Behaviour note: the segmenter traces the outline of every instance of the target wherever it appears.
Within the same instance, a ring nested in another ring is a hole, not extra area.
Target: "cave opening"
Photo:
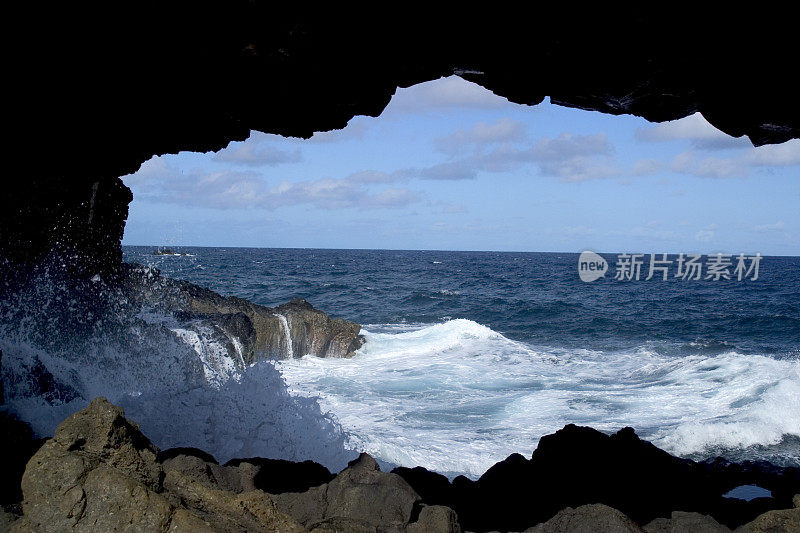
[[[384,22],[342,11],[282,17],[255,1],[209,10],[145,6],[127,13],[136,30],[36,24],[21,64],[36,64],[33,75],[17,76],[19,158],[37,167],[6,190],[0,206],[0,337],[4,428],[18,428],[22,444],[0,517],[26,523],[64,495],[64,491],[20,493],[23,464],[61,423],[60,437],[44,446],[73,458],[104,449],[98,468],[79,477],[88,510],[81,520],[97,517],[91,483],[122,449],[157,474],[142,493],[185,505],[165,520],[215,518],[178,495],[182,487],[161,485],[165,471],[201,466],[219,489],[238,494],[227,482],[299,473],[287,460],[321,462],[303,467],[315,484],[356,474],[370,480],[394,466],[415,499],[388,499],[406,506],[403,525],[435,517],[470,530],[522,530],[578,504],[596,522],[614,509],[582,505],[602,501],[639,523],[687,520],[669,512],[692,508],[735,528],[768,509],[787,509],[798,490],[797,377],[798,122],[790,68],[791,18],[759,13],[610,12],[605,6],[567,13],[553,6],[518,16],[455,14],[445,19],[405,11]],[[719,501],[720,493],[754,485],[774,496]],[[38,471],[60,479],[59,461],[33,462]]]

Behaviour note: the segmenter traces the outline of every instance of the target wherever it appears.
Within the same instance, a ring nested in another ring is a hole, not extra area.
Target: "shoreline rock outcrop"
[[[350,358],[366,341],[360,333],[361,326],[354,322],[339,318],[334,318],[315,308],[303,299],[294,299],[275,308],[266,307],[241,298],[223,296],[209,289],[198,286],[187,281],[171,279],[163,276],[155,269],[133,264],[125,264],[122,284],[126,298],[140,306],[149,306],[162,312],[173,314],[183,321],[199,320],[220,331],[229,338],[234,337],[240,344],[245,365],[266,358],[284,359],[312,354],[319,357]]]
[[[161,451],[141,433],[137,425],[126,419],[122,409],[99,397],[86,408],[68,417],[27,463],[21,483],[22,505],[5,505],[0,515],[0,530],[17,532],[146,530],[168,532],[267,531],[455,533],[463,530],[484,531],[494,530],[557,533],[578,531],[655,533],[689,531],[728,533],[732,529],[712,516],[683,510],[660,511],[677,501],[664,496],[675,490],[697,496],[699,487],[670,487],[669,473],[658,469],[667,466],[680,470],[676,459],[624,430],[605,441],[589,428],[569,427],[545,438],[530,461],[515,455],[491,468],[476,482],[457,477],[452,484],[444,477],[418,468],[382,472],[373,458],[363,453],[336,476],[310,460],[300,463],[270,459],[236,459],[222,465],[202,450],[179,448]],[[782,472],[718,466],[705,469],[706,488],[737,483],[740,474],[771,486],[775,495],[770,509],[740,523],[737,533],[800,531],[800,495],[794,495],[785,509],[783,492],[800,489],[792,468]],[[630,501],[618,501],[622,507],[649,501],[656,505],[626,512],[602,502],[580,503],[596,496],[595,487],[609,491],[600,500],[616,497],[615,488],[628,483]],[[598,477],[603,469],[620,467],[616,460],[625,456],[631,470],[640,470],[640,481],[652,476],[651,483],[639,483],[623,471],[619,480]],[[574,488],[572,495],[562,493],[545,471],[559,474],[564,486]],[[632,517],[657,507],[659,516],[645,523]],[[449,485],[454,508],[436,501]],[[550,492],[562,499],[555,512],[546,497]],[[466,508],[458,494],[471,491],[473,497]],[[513,512],[517,506],[515,528],[505,513]],[[667,485],[669,490],[652,492],[658,482]],[[600,461],[595,468],[586,470],[588,461]],[[574,455],[579,449],[584,458]]]

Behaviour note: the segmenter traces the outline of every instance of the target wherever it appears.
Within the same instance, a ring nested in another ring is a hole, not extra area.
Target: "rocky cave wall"
[[[78,276],[114,269],[121,258],[120,243],[131,195],[118,177],[133,172],[151,156],[187,150],[207,152],[248,137],[251,130],[301,137],[343,127],[355,115],[379,116],[397,89],[455,73],[517,103],[535,106],[548,95],[555,104],[614,114],[635,114],[651,121],[674,120],[699,111],[715,126],[733,136],[747,135],[755,146],[800,137],[793,18],[776,10],[685,10],[676,6],[614,11],[602,3],[590,8],[563,4],[509,9],[501,5],[446,13],[409,6],[390,14],[333,7],[287,13],[263,2],[225,2],[206,4],[146,2],[116,5],[108,12],[90,5],[16,7],[10,17],[20,36],[8,50],[11,97],[6,100],[13,144],[9,159],[22,163],[16,171],[7,170],[0,210],[0,263],[18,271],[58,253]]]

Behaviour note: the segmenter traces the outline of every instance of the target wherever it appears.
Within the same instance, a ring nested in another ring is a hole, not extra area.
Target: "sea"
[[[60,357],[5,334],[2,343],[7,406],[31,421],[41,434],[52,430],[58,421],[100,392],[121,404],[158,446],[194,445],[206,449],[221,459],[254,455],[317,460],[335,471],[357,452],[366,451],[386,466],[421,466],[451,476],[462,474],[475,478],[511,453],[531,454],[541,437],[572,423],[611,433],[629,425],[642,438],[673,454],[699,461],[720,456],[733,461],[760,460],[800,467],[800,257],[759,257],[758,272],[736,272],[737,256],[724,276],[681,277],[676,256],[656,257],[669,266],[648,279],[649,253],[643,255],[641,275],[614,279],[619,253],[600,254],[610,271],[590,283],[580,280],[578,253],[214,248],[173,247],[180,255],[153,255],[154,247],[125,246],[124,260],[157,269],[163,274],[271,307],[299,297],[331,315],[360,323],[367,343],[350,359],[334,359],[296,353],[292,359],[262,362],[247,371],[201,386],[154,378],[165,343],[149,343],[146,377],[108,386],[101,376],[75,385],[82,396],[55,407],[14,392],[13,378],[5,370],[35,351],[39,361],[56,361]],[[65,368],[78,376],[96,372],[98,358],[73,362]],[[191,339],[173,326],[177,344],[186,341],[197,354],[208,348],[196,335]],[[100,352],[122,359],[118,345]]]

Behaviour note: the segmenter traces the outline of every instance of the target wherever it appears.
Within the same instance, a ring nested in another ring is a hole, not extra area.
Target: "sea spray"
[[[125,407],[126,413],[158,447],[188,446],[204,449],[221,461],[254,456],[300,460],[315,459],[334,471],[343,468],[356,454],[345,446],[346,435],[336,421],[322,412],[315,400],[291,395],[282,377],[269,360],[245,366],[241,345],[225,331],[198,320],[181,318],[150,308],[143,308],[114,289],[93,295],[98,305],[90,322],[71,328],[77,313],[82,321],[87,317],[84,297],[44,279],[32,291],[4,299],[0,308],[0,349],[3,353],[2,367],[5,407],[30,423],[39,436],[50,436],[61,421],[99,395]]]

